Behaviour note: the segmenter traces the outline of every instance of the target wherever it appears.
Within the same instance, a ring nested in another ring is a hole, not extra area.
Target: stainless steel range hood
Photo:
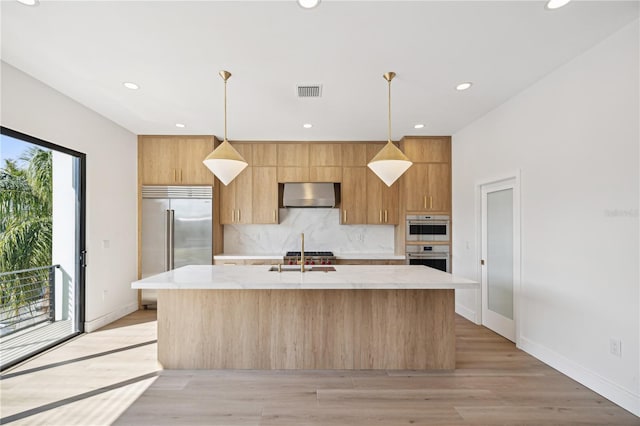
[[[304,207],[308,208],[315,207],[335,207],[336,203],[336,197],[334,183],[285,183],[283,193],[283,207]]]

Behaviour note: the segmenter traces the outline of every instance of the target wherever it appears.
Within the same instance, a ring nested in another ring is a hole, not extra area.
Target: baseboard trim
[[[479,324],[477,316],[475,311],[464,306],[460,304],[455,304],[455,312],[475,324]]]
[[[88,333],[98,330],[98,329],[127,315],[138,310],[138,306],[137,302],[133,302],[126,306],[96,319],[89,321],[84,322],[84,331]]]
[[[640,395],[632,392],[620,386],[561,355],[552,350],[547,348],[522,336],[519,341],[518,347],[524,351],[592,390],[635,415],[640,417]]]

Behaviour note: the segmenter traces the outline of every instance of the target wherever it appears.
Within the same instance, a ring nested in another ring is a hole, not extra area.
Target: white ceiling
[[[229,140],[386,140],[387,131],[387,84],[381,75],[388,70],[398,73],[392,84],[393,139],[412,134],[449,136],[635,19],[640,15],[638,1],[575,1],[556,11],[545,10],[544,1],[324,1],[316,9],[304,10],[293,1],[42,1],[39,7],[28,7],[11,0],[1,1],[1,59],[137,134],[223,134],[223,82],[217,71],[225,69],[233,73],[228,85]],[[322,83],[322,98],[297,99],[296,84]],[[457,82],[474,81],[474,87],[464,93],[453,90]],[[138,82],[140,89],[134,92],[121,86],[124,81]],[[415,123],[425,123],[425,129],[414,130]],[[313,129],[303,129],[302,123],[313,123]],[[177,122],[186,124],[186,129],[175,128]]]

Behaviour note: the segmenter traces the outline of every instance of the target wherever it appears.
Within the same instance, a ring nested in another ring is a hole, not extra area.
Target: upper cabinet
[[[253,174],[252,167],[248,166],[232,181],[227,185],[219,184],[219,196],[221,197],[220,210],[220,224],[245,224],[252,223],[253,192],[252,190]],[[248,161],[252,158],[252,144],[232,144],[237,151]]]
[[[450,137],[405,137],[401,143],[401,149],[409,158],[414,163],[401,178],[404,196],[404,204],[406,212],[451,213],[451,144]]]
[[[309,145],[309,182],[341,182],[342,178],[342,147],[340,143],[314,143]]]
[[[138,136],[139,183],[143,185],[213,185],[214,177],[202,162],[213,149],[215,139],[211,136]]]
[[[389,187],[372,171],[367,167],[366,191],[367,197],[367,224],[392,224],[394,225],[399,223],[399,182],[397,181]],[[372,159],[384,146],[384,144],[370,143],[367,146],[367,156],[368,160]]]
[[[305,182],[309,181],[309,143],[279,143],[277,146],[277,176],[278,182]]]

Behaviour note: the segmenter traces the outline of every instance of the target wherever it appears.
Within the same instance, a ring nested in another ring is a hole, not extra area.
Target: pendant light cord
[[[389,79],[388,82],[388,140],[391,141],[391,79]]]
[[[227,79],[225,79],[224,82],[224,139],[226,142],[227,138]]]

